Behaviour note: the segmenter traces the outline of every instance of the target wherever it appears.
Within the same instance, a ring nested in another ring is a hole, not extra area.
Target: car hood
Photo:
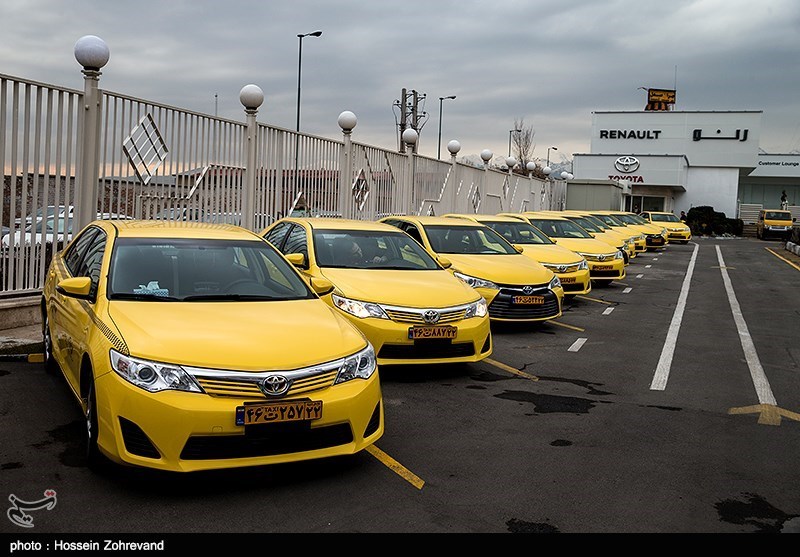
[[[455,306],[474,302],[479,299],[473,289],[454,277],[446,270],[415,270],[345,269],[327,268],[323,270],[324,276],[336,286],[336,291],[346,297],[363,301],[399,306],[421,308]]]
[[[523,254],[540,263],[557,264],[571,264],[578,263],[584,258],[571,250],[556,244],[552,245],[520,244],[524,249]]]
[[[575,252],[597,254],[601,253],[606,254],[618,252],[617,248],[603,241],[592,238],[557,238],[556,241],[560,245]]]
[[[107,310],[131,355],[163,362],[210,368],[255,371],[274,369],[292,369],[334,360],[355,353],[366,345],[363,335],[321,299],[259,302],[166,302],[110,301]]]
[[[454,254],[442,254],[452,262],[452,270],[503,285],[514,285],[545,284],[552,280],[553,273],[534,260],[522,254],[500,255],[476,255]]]

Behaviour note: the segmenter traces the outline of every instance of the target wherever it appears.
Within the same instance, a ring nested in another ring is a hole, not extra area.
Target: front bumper
[[[624,260],[620,259],[612,259],[601,262],[599,261],[588,261],[589,269],[591,280],[619,280],[625,278],[626,274]]]
[[[529,296],[520,287],[509,285],[502,285],[500,290],[476,288],[487,301],[490,319],[492,321],[525,322],[533,322],[550,320],[561,316],[564,291],[562,287],[553,290],[546,288],[533,291],[532,295],[544,297],[542,303],[517,303],[517,297]]]
[[[263,395],[231,396],[169,391],[150,393],[131,384],[112,371],[95,379],[99,421],[98,442],[101,451],[112,460],[122,464],[182,472],[284,463],[357,453],[377,441],[384,433],[384,415],[379,377],[377,369],[368,380],[353,380],[337,385],[328,385],[280,400],[309,399],[322,402],[322,417],[304,431],[292,430],[291,426],[275,428],[269,432],[245,433],[245,427],[235,425],[236,407],[248,402],[269,402]]]

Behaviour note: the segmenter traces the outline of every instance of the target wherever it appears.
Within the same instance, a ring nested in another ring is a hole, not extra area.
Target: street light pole
[[[509,130],[509,138],[508,155],[510,158],[511,154],[511,147],[512,137],[512,133],[516,132],[517,133],[521,132],[523,130],[517,129],[513,129],[515,130]]]
[[[550,150],[558,150],[557,147],[553,146],[552,146],[547,149],[547,161],[546,166],[549,167],[550,155]]]
[[[297,36],[299,40],[298,59],[298,78],[297,95],[296,118],[296,130],[295,153],[294,177],[295,187],[297,184],[297,177],[299,162],[299,142],[300,120],[301,78],[302,56],[302,39],[307,36],[318,37],[322,35],[321,29],[313,32],[304,34],[298,34]]]
[[[442,110],[443,100],[448,99],[456,99],[456,95],[451,95],[444,97],[439,97],[439,119],[438,136],[437,159],[441,159],[441,141],[442,119]]]

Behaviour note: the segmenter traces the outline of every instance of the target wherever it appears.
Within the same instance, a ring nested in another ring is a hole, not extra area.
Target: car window
[[[91,284],[90,295],[93,299],[96,294],[100,278],[107,236],[104,231],[99,231],[93,238],[87,247],[86,253],[81,262],[76,276],[87,276],[91,278]]]
[[[479,225],[474,227],[470,226],[456,226],[432,225],[426,227],[426,233],[434,251],[445,254],[517,254],[516,250],[496,232],[487,226]]]
[[[544,245],[552,245],[553,243],[547,236],[528,223],[524,222],[508,222],[486,221],[482,223],[491,228],[511,244],[524,244],[529,245],[533,244]]]
[[[277,224],[264,235],[264,238],[280,250],[282,247],[282,243],[287,233],[291,227],[291,222],[282,222]]]
[[[324,268],[390,269],[433,270],[440,268],[427,251],[406,233],[365,230],[314,230],[313,237],[317,265]]]
[[[284,254],[297,253],[302,253],[308,261],[307,235],[305,228],[299,225],[293,225],[285,241],[285,245],[281,250]]]
[[[541,219],[531,218],[530,223],[552,238],[591,238],[591,235],[585,230],[569,220]]]
[[[110,265],[109,282],[109,299],[163,300],[180,301],[225,300],[288,300],[312,298],[314,294],[290,264],[268,242],[247,240],[224,240],[157,238],[120,238],[115,243]]]
[[[421,233],[414,224],[406,223],[402,228],[407,235],[411,236],[415,240],[421,245],[425,245],[424,244]]]
[[[791,214],[787,212],[771,211],[765,213],[765,219],[778,220],[791,220]]]
[[[80,276],[87,276],[79,274],[81,262],[85,256],[88,246],[91,245],[94,238],[100,231],[95,227],[91,227],[83,231],[68,248],[64,256],[65,263],[70,272],[73,277]]]

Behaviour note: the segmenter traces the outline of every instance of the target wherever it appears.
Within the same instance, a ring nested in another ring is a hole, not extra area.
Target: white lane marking
[[[637,280],[639,278],[641,278],[645,275],[643,274],[640,274],[636,275]]]
[[[624,295],[632,291],[632,288],[630,287],[628,287],[623,290]]]
[[[580,350],[580,349],[583,345],[588,339],[586,338],[579,338],[569,347],[568,351],[572,352],[576,352]]]
[[[608,307],[603,311],[602,315],[609,315],[614,309],[614,307]]]
[[[644,267],[646,268],[650,268],[653,266],[649,264]]]
[[[654,257],[653,260],[653,261],[657,261],[658,259],[658,257]]]
[[[721,252],[719,245],[715,245],[721,272],[734,320],[736,324],[740,340],[760,404],[767,404],[778,405],[757,354],[756,350],[731,283]]]
[[[683,283],[676,307],[672,318],[665,342],[656,369],[650,388],[652,390],[665,390],[676,345],[681,323],[687,300],[691,279],[697,256],[699,246],[696,242]]]

